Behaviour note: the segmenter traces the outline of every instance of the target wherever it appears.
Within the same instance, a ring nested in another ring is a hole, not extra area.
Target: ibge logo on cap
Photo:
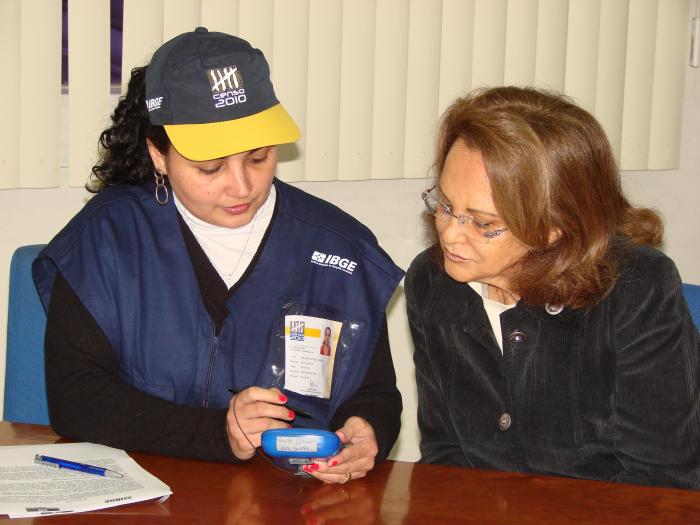
[[[149,99],[146,100],[146,105],[149,112],[154,110],[158,110],[161,109],[162,102],[164,97],[160,96],[161,97],[156,97]]]
[[[213,99],[217,108],[243,103],[247,100],[242,77],[236,65],[212,69],[207,70],[207,74],[213,95]]]

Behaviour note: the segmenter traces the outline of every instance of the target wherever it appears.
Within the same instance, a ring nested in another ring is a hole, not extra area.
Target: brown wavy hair
[[[490,183],[494,204],[509,232],[527,246],[530,251],[517,264],[510,286],[530,305],[554,304],[580,308],[598,303],[612,287],[618,276],[616,262],[619,252],[631,244],[660,245],[664,228],[659,217],[653,210],[633,207],[623,195],[618,167],[603,129],[594,117],[564,96],[533,88],[498,87],[477,90],[455,101],[443,115],[439,133],[434,167],[439,179],[451,146],[459,139],[482,154]]]

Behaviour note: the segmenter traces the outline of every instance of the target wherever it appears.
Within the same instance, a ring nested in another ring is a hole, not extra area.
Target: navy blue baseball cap
[[[270,77],[269,66],[262,52],[240,38],[220,32],[209,32],[205,27],[197,27],[194,31],[182,34],[163,44],[154,54],[146,71],[146,101],[150,122],[155,125],[162,125],[175,149],[184,157],[197,161],[214,159],[265,146],[295,142],[301,137],[298,127],[276,97]]]

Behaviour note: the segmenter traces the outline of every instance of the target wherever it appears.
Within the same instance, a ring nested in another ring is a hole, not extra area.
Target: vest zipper
[[[202,404],[203,408],[208,406],[209,394],[211,386],[214,368],[215,359],[218,352],[219,347],[218,342],[218,336],[214,335],[212,341],[209,354],[209,360],[204,388],[204,394]],[[212,323],[212,333],[215,333],[213,325]]]

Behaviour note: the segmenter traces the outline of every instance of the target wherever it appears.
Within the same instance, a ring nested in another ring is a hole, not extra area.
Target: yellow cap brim
[[[200,124],[164,125],[165,130],[173,146],[185,158],[196,161],[201,161],[224,157],[238,153],[267,146],[295,142],[300,138],[300,132],[296,124],[280,103],[256,114],[233,120]]]

